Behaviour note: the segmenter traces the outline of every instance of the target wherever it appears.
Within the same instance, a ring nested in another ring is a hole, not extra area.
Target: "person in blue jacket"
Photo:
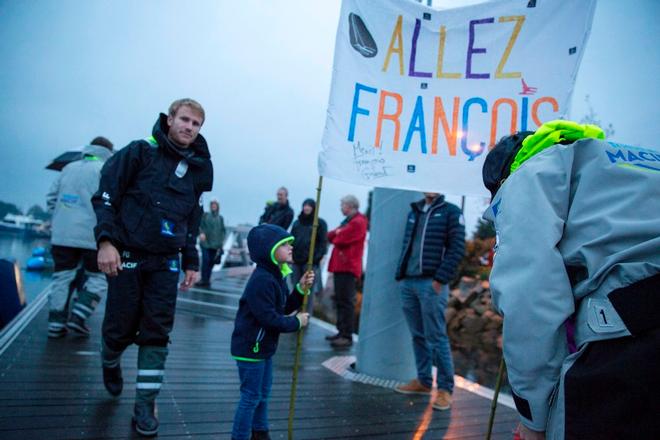
[[[307,271],[290,294],[284,278],[292,272],[287,264],[292,262],[292,242],[294,238],[278,225],[263,224],[252,229],[247,238],[251,258],[257,265],[247,284],[240,300],[231,341],[231,354],[237,363],[240,381],[240,400],[235,414],[232,432],[232,439],[239,440],[250,439],[265,440],[270,439],[268,432],[267,405],[272,382],[272,357],[276,351],[280,332],[295,332],[307,325],[309,318],[308,313],[300,312],[293,314],[302,304],[303,295],[309,294],[314,278],[314,271]]]

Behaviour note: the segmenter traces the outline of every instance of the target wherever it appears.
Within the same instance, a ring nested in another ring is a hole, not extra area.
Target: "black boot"
[[[251,440],[271,440],[271,438],[268,431],[257,431],[253,430],[252,433]]]
[[[161,387],[163,379],[165,362],[168,352],[167,347],[147,346],[140,346],[138,353],[138,374],[136,384],[136,393],[135,408],[133,420],[136,431],[143,436],[153,436],[157,434],[159,424],[155,414],[155,401]]]
[[[123,381],[120,360],[122,351],[116,351],[112,350],[106,345],[105,341],[102,341],[101,357],[103,370],[103,379],[106,390],[113,396],[118,396],[122,393],[123,387]]]
[[[121,367],[119,365],[111,368],[103,366],[103,377],[104,385],[107,391],[113,396],[118,396],[122,393],[123,387],[123,380],[121,371]]]
[[[136,401],[134,408],[133,423],[136,431],[142,436],[151,437],[157,435],[159,424],[159,422],[155,415],[155,401]]]
[[[337,339],[341,337],[341,335],[342,334],[338,333],[337,334],[325,336],[325,340],[330,341],[336,340]]]

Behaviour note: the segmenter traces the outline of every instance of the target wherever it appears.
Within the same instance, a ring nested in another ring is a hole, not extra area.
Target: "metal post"
[[[406,382],[417,375],[409,330],[403,314],[399,291],[400,287],[394,277],[401,250],[406,222],[411,203],[423,198],[419,192],[377,188],[373,192],[367,267],[359,330],[359,343],[357,349],[357,368],[359,372],[372,376]]]

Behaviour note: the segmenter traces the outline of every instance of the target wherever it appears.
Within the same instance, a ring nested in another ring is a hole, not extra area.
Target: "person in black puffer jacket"
[[[453,378],[453,363],[444,314],[448,299],[448,285],[456,275],[457,266],[465,254],[465,228],[461,210],[455,205],[445,202],[444,196],[434,193],[425,193],[425,198],[411,205],[412,209],[409,213],[403,242],[403,248],[396,276],[396,280],[401,280],[401,292],[403,309],[412,337],[418,377],[405,384],[394,388],[397,392],[408,394],[430,394],[433,381],[432,372],[432,365],[437,365],[437,382],[438,392],[432,408],[443,410],[450,409],[454,383]]]
[[[306,199],[303,203],[301,212],[291,228],[291,233],[295,240],[293,244],[293,263],[292,268],[293,272],[290,278],[293,286],[297,283],[305,272],[306,266],[308,259],[313,227],[314,212],[316,208],[316,202],[312,199]],[[323,288],[320,270],[320,262],[326,254],[328,249],[327,232],[327,223],[319,217],[313,261],[313,269],[315,273],[315,282],[310,296],[308,300],[307,311],[311,314],[313,310],[313,301],[314,295],[318,294]]]

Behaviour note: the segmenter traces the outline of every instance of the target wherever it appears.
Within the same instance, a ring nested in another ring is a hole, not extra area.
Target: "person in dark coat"
[[[216,260],[220,261],[223,251],[223,246],[226,234],[226,230],[223,217],[220,214],[220,205],[218,200],[213,199],[209,205],[210,211],[203,214],[200,226],[199,237],[200,245],[202,252],[202,267],[201,280],[194,285],[197,287],[210,287],[210,280],[211,272]]]
[[[278,225],[287,231],[292,222],[294,217],[294,213],[288,202],[288,190],[284,187],[280,187],[277,192],[277,202],[268,202],[262,215],[259,220],[260,225],[264,223]]]
[[[92,199],[97,218],[95,233],[98,249],[98,266],[108,277],[108,293],[102,332],[102,358],[104,385],[111,395],[118,396],[123,388],[120,360],[122,352],[133,343],[138,345],[138,371],[133,421],[137,433],[147,436],[156,435],[159,424],[155,414],[155,400],[161,387],[168,350],[169,336],[173,325],[180,268],[186,272],[180,288],[188,289],[195,280],[199,265],[196,243],[202,212],[199,202],[202,192],[212,190],[213,171],[207,144],[199,132],[205,118],[202,106],[192,99],[180,99],[171,104],[168,115],[161,113],[149,138],[132,142],[109,159],[102,168],[99,188]]]
[[[276,351],[280,333],[297,331],[308,324],[309,314],[302,312],[292,315],[300,307],[304,295],[309,294],[309,290],[314,280],[314,272],[308,271],[290,293],[284,278],[292,272],[287,264],[292,262],[292,242],[294,238],[279,226],[266,224],[255,227],[249,232],[247,240],[251,258],[256,264],[256,268],[250,277],[240,300],[231,341],[231,355],[236,360],[240,381],[240,399],[235,414],[232,432],[232,439],[237,440],[255,439],[260,440],[269,440],[267,411],[268,399],[272,383],[272,357]]]
[[[450,343],[447,333],[444,315],[449,293],[448,285],[456,275],[457,268],[464,255],[465,249],[465,229],[461,209],[445,201],[444,196],[436,193],[425,193],[425,198],[412,204],[405,229],[402,252],[396,275],[396,279],[401,281],[401,294],[404,314],[411,333],[418,377],[405,384],[394,388],[397,392],[408,394],[430,394],[433,382],[432,365],[437,366],[437,395],[432,405],[434,409],[445,410],[450,408],[454,383],[453,379],[454,371]]]
[[[313,222],[316,206],[316,202],[312,199],[306,199],[303,203],[302,210],[297,219],[293,224],[291,232],[295,240],[293,244],[293,260],[291,280],[294,286],[305,273],[308,260],[313,228]],[[314,296],[323,289],[320,270],[320,264],[328,249],[327,232],[327,224],[322,218],[318,218],[318,227],[316,233],[316,240],[313,261],[313,268],[315,275],[315,283],[312,289],[312,293],[308,299],[307,310],[311,314],[313,310],[313,300]]]

